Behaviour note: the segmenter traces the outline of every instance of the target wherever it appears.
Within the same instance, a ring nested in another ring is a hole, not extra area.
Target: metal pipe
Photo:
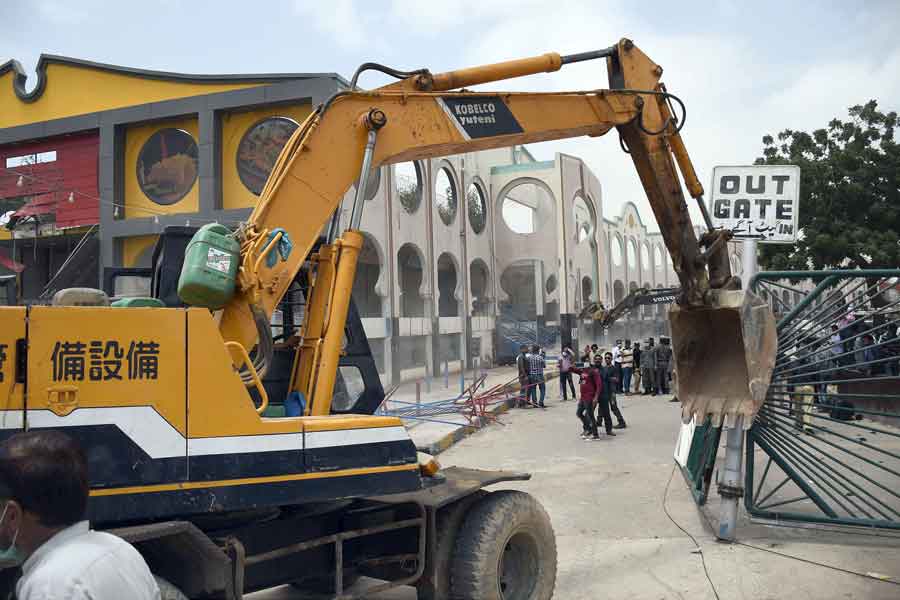
[[[561,63],[562,65],[609,57],[615,55],[618,46],[610,46],[610,47],[598,50],[561,56]]]
[[[743,427],[743,415],[737,415],[731,428],[727,431],[725,460],[723,477],[719,485],[719,492],[723,497],[721,504],[719,523],[718,539],[731,542],[735,540],[735,535],[739,495],[735,492],[741,486],[742,477],[743,441],[744,434]]]
[[[737,415],[731,427],[727,432],[724,470],[722,479],[719,484],[719,493],[722,497],[717,538],[723,541],[733,542],[735,538],[739,498],[743,495],[742,480],[744,432],[744,419],[742,415]],[[743,244],[743,274],[747,282],[751,282],[757,271],[757,239],[744,239]]]
[[[339,205],[332,214],[332,216],[329,222],[329,228],[326,237],[326,244],[331,245],[337,239],[339,226],[341,209]]]
[[[445,91],[545,72],[553,72],[559,70],[562,64],[561,56],[556,53],[547,53],[539,56],[468,68],[436,74],[433,77],[432,91]]]
[[[698,204],[701,214],[706,225],[709,231],[713,231],[714,227],[707,207],[701,194],[697,199]]]
[[[377,131],[373,128],[368,131],[367,140],[364,153],[360,177],[356,189],[349,228],[352,230],[358,230],[361,222],[363,207],[365,199],[365,194],[368,183],[377,135]]]

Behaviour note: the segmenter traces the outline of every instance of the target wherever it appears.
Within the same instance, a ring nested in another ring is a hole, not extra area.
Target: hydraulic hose
[[[253,358],[253,367],[256,371],[259,378],[263,378],[272,362],[274,351],[274,343],[269,321],[264,312],[258,305],[251,304],[250,309],[257,329],[258,337],[258,343]],[[254,379],[245,367],[239,371],[239,375],[245,386],[250,387],[254,386]]]

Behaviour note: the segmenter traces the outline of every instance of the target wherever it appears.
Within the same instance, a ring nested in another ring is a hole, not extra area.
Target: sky
[[[844,117],[849,106],[876,99],[884,110],[898,110],[900,99],[900,2],[894,0],[741,2],[728,0],[623,2],[595,0],[454,0],[447,2],[405,0],[255,1],[121,0],[0,0],[0,63],[14,57],[32,74],[41,52],[140,68],[191,73],[337,72],[349,78],[358,64],[372,60],[404,70],[425,67],[435,72],[556,51],[565,54],[607,47],[627,36],[664,69],[663,82],[686,103],[688,114],[682,134],[701,181],[708,187],[713,166],[749,164],[762,153],[762,136],[788,128],[810,130],[825,126],[833,117]],[[540,160],[551,159],[556,151],[582,157],[603,185],[602,210],[606,218],[616,217],[626,202],[635,202],[650,230],[658,230],[632,164],[613,133],[598,139],[582,138],[531,145],[529,149]],[[554,91],[608,88],[604,62],[594,61],[565,67],[559,72],[480,86],[481,90]],[[373,88],[385,81],[365,74],[360,85]]]

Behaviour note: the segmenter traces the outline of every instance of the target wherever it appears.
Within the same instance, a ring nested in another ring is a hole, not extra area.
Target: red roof
[[[16,211],[13,216],[21,218],[45,214],[55,213],[57,205],[56,194],[52,193],[46,193],[33,198]]]

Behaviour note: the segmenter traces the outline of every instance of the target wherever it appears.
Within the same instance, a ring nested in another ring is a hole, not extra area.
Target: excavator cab
[[[184,226],[167,226],[160,234],[153,251],[150,267],[113,267],[104,270],[104,291],[111,299],[121,299],[122,291],[144,291],[167,307],[173,308],[186,306],[176,293],[187,247],[199,228]],[[383,401],[385,393],[374,357],[359,314],[351,297],[344,329],[344,345],[339,359],[331,414],[374,414]],[[273,333],[274,349],[271,368],[261,379],[269,400],[263,417],[280,417],[286,415],[285,400],[289,394],[291,372],[296,348],[296,334],[301,322],[309,289],[307,270],[303,268],[295,277],[294,281],[278,307],[278,317],[270,320]],[[262,402],[255,388],[247,390],[256,406]]]

